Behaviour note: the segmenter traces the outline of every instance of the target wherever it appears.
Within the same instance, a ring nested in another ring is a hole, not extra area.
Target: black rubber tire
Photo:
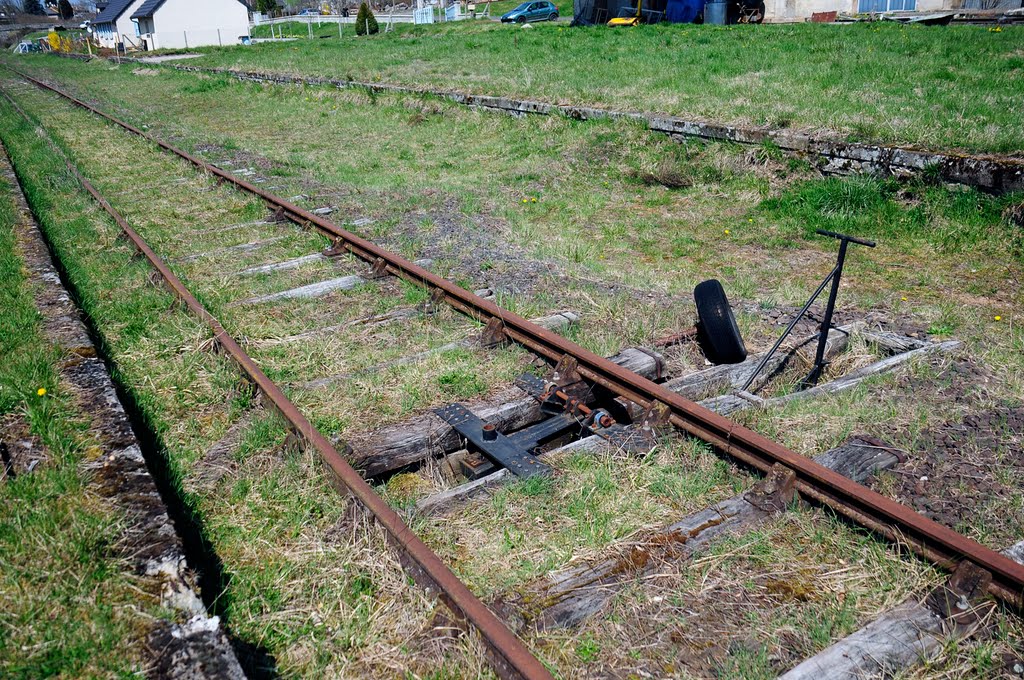
[[[526,21],[525,17],[521,16],[520,16],[516,18],[515,23],[520,24],[522,24],[526,22]]]
[[[547,20],[551,21],[555,21],[557,20],[559,16],[557,12],[550,14]]]
[[[723,287],[719,281],[714,279],[701,282],[694,288],[694,297],[698,318],[698,339],[708,360],[716,364],[729,364],[740,363],[746,359],[747,352],[734,316]]]

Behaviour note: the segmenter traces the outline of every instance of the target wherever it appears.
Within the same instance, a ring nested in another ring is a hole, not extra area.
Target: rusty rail
[[[174,147],[50,85],[14,69],[19,75],[95,114],[154,143],[234,185],[261,197],[296,223],[312,225],[334,238],[338,246],[367,261],[385,267],[390,273],[439,292],[446,302],[465,314],[486,323],[499,322],[506,337],[555,362],[567,355],[576,359],[580,376],[646,408],[665,406],[673,425],[764,473],[779,464],[795,472],[797,491],[949,570],[965,559],[992,573],[991,593],[1016,608],[1024,607],[1024,566],[910,509],[685,398],[516,315],[324,219]]]
[[[553,676],[514,633],[492,613],[420,538],[416,535],[334,447],[327,438],[316,429],[277,385],[264,374],[257,364],[142,238],[79,171],[72,161],[47,133],[47,140],[82,186],[113,219],[132,243],[162,277],[175,296],[209,327],[217,344],[228,353],[273,406],[288,422],[294,433],[315,448],[337,480],[361,504],[373,514],[386,531],[390,539],[414,564],[410,574],[427,588],[434,588],[451,611],[477,629],[489,649],[493,668],[503,678],[533,680],[553,680]],[[2,94],[31,125],[32,120],[7,93]]]

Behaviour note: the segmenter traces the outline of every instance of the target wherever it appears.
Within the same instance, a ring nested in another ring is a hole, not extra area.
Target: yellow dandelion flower
[[[731,234],[729,229],[725,229],[724,232],[727,235]]]
[[[902,298],[901,296],[901,301],[906,301],[909,299],[905,296],[903,296]]]
[[[37,391],[37,395],[40,396],[45,396],[47,392],[46,388],[40,387]]]
[[[530,199],[532,203],[536,203],[538,198],[534,197]]]
[[[1001,318],[1003,318],[999,315],[995,315],[994,318],[995,321],[1001,321]]]

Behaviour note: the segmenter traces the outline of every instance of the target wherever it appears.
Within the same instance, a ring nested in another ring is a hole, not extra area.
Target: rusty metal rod
[[[647,408],[659,402],[668,408],[673,425],[764,472],[779,463],[796,473],[796,489],[848,518],[891,539],[947,569],[967,559],[992,573],[991,593],[1017,608],[1024,606],[1024,566],[928,518],[718,414],[666,389],[502,308],[338,226],[172,146],[44,82],[13,69],[24,78],[129,131],[140,136],[280,208],[294,222],[313,225],[336,238],[338,243],[355,255],[371,263],[380,258],[386,262],[386,271],[420,285],[442,291],[444,300],[458,310],[485,323],[493,319],[501,320],[506,336],[556,363],[565,354],[577,359],[579,375]]]
[[[512,631],[494,615],[419,537],[403,521],[334,447],[308,420],[275,383],[266,376],[255,362],[144,240],[92,185],[42,127],[36,125],[82,186],[113,219],[164,280],[174,295],[210,328],[216,343],[234,359],[241,369],[290,425],[294,432],[316,449],[336,478],[384,527],[390,538],[415,564],[414,577],[437,590],[445,604],[480,632],[492,656],[492,667],[502,678],[552,680],[553,676]],[[31,125],[32,120],[7,93],[3,92],[4,96]]]

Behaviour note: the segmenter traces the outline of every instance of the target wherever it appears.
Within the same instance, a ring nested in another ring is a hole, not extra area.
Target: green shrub
[[[362,2],[358,10],[355,27],[357,35],[377,34],[379,31],[378,23],[372,11],[366,2]]]

